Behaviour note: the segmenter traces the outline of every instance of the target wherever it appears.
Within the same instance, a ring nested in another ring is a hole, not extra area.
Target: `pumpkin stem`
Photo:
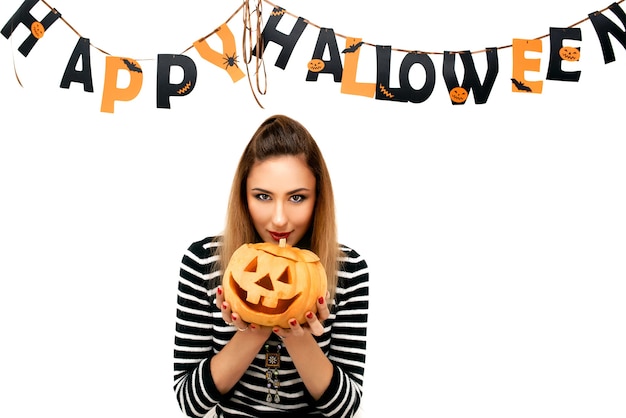
[[[286,240],[285,238],[281,238],[279,241],[279,247],[284,248],[286,247]]]

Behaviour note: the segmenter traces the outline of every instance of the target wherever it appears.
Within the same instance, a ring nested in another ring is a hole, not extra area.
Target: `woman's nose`
[[[280,203],[276,203],[274,207],[274,209],[272,219],[273,224],[278,227],[281,227],[287,224],[287,217],[286,215],[284,206]]]

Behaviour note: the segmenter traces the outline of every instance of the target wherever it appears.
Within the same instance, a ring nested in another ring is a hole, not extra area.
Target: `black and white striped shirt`
[[[366,261],[353,249],[343,246],[335,299],[332,304],[329,318],[324,322],[325,333],[316,339],[320,347],[333,364],[333,375],[328,389],[318,401],[314,400],[308,393],[286,349],[282,348],[280,362],[280,403],[266,402],[267,382],[265,376],[265,348],[260,351],[241,379],[229,393],[222,395],[216,388],[210,373],[210,359],[228,343],[236,329],[223,321],[219,307],[215,306],[215,291],[221,280],[222,272],[216,269],[218,243],[212,236],[191,245],[183,257],[180,272],[177,300],[177,313],[174,355],[174,388],[178,403],[185,414],[191,417],[203,417],[214,407],[218,417],[304,416],[350,417],[357,411],[361,399],[365,358],[369,289],[368,285],[369,275]],[[278,344],[278,337],[272,333],[268,342],[271,346]]]

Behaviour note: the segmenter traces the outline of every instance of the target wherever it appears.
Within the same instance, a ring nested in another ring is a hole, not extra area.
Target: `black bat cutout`
[[[518,90],[518,91],[531,92],[532,92],[532,89],[531,88],[527,86],[522,82],[517,81],[515,78],[511,78],[511,80]]]
[[[350,53],[355,52],[362,46],[363,42],[357,42],[359,43],[350,46],[342,51],[342,53]]]
[[[126,65],[129,71],[142,73],[142,72],[141,68],[134,64],[134,63],[127,59],[123,59],[123,61]]]

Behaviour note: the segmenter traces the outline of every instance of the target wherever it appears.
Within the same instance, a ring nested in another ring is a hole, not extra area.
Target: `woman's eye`
[[[299,203],[305,200],[306,199],[305,196],[299,195],[293,195],[295,196],[291,196],[290,200],[295,203]]]
[[[268,194],[260,193],[256,195],[256,197],[257,199],[263,201],[270,200],[270,196]]]

